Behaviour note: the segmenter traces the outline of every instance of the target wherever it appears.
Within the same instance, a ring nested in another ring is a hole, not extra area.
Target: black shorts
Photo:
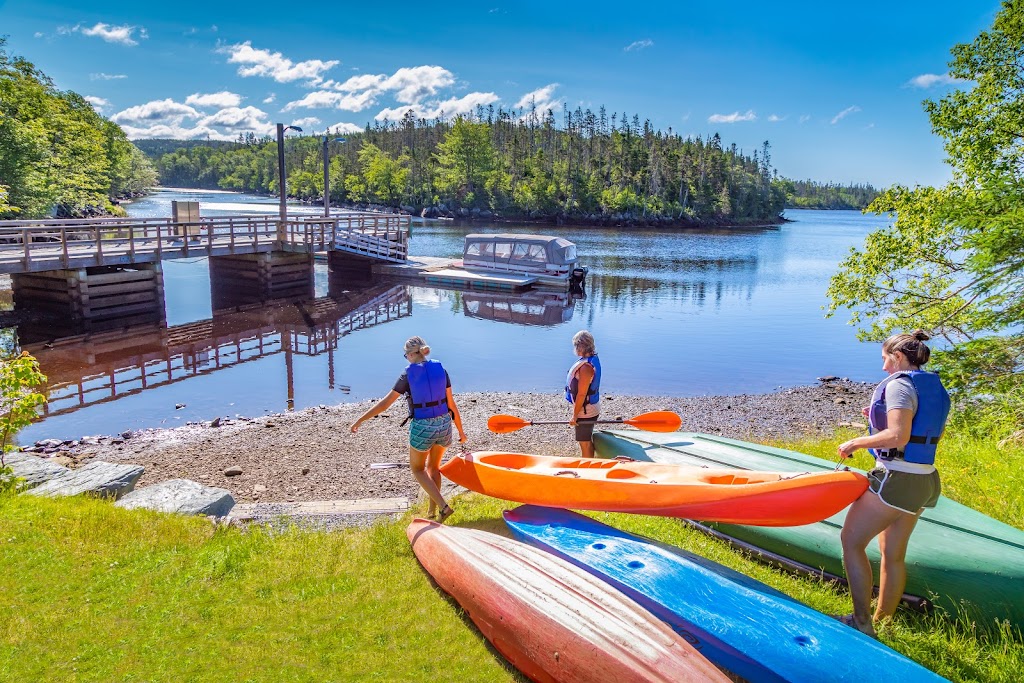
[[[575,440],[578,442],[593,442],[593,433],[598,416],[583,418],[585,417],[577,418],[577,423],[575,427]]]

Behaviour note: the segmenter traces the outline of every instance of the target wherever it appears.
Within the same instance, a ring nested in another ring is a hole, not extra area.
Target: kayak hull
[[[438,585],[456,600],[495,648],[532,681],[571,682],[597,681],[615,683],[650,681],[729,681],[722,673],[662,622],[617,591],[565,561],[533,547],[484,531],[451,527],[416,518],[406,530],[416,557]]]
[[[942,496],[935,508],[925,510],[912,534],[906,558],[908,573],[906,593],[926,600],[955,617],[961,614],[990,625],[996,620],[1008,620],[1010,624],[1024,630],[1024,532]],[[621,455],[698,468],[729,467],[773,468],[778,471],[831,471],[835,463],[797,452],[710,435],[692,433],[650,434],[631,431],[595,432],[595,444],[598,454],[606,458]],[[693,517],[721,534],[816,570],[844,577],[840,532],[846,516],[843,511],[817,523],[787,529],[718,523]],[[868,548],[877,581],[879,553],[876,540]]]
[[[825,472],[780,474],[776,472],[755,472],[732,469],[701,470],[669,464],[576,458],[558,458],[514,453],[478,452],[454,457],[440,469],[443,475],[456,483],[476,492],[511,501],[543,506],[692,518],[722,522],[770,526],[804,525],[827,518],[850,504],[867,489],[867,480],[862,474],[850,472]]]
[[[816,683],[820,681],[859,683],[866,680],[936,683],[944,679],[866,635],[816,611],[762,583],[696,555],[609,527],[595,520],[564,510],[525,506],[504,513],[505,520],[515,537],[561,556],[617,588],[690,639],[709,660],[752,682]]]

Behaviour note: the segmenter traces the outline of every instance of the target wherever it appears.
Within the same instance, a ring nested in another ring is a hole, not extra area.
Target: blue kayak
[[[710,661],[752,682],[819,683],[826,681],[933,682],[946,680],[876,640],[810,608],[763,583],[691,553],[623,532],[581,515],[566,510],[525,505],[504,513],[505,521],[516,537],[562,557],[615,586],[668,624],[691,643]]]

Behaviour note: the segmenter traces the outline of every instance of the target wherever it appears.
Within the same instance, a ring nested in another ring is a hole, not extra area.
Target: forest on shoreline
[[[22,57],[9,55],[5,49],[5,41],[0,36],[0,219],[33,219],[52,215],[67,218],[124,213],[117,205],[117,200],[144,194],[158,182],[154,165],[128,138],[118,125],[100,116],[86,100],[77,93],[59,90],[51,79]]]

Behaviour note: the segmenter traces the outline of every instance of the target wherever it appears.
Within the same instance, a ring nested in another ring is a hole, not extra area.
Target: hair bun
[[[930,335],[923,330],[918,329],[913,332],[912,336],[919,341],[925,342],[930,339]]]

